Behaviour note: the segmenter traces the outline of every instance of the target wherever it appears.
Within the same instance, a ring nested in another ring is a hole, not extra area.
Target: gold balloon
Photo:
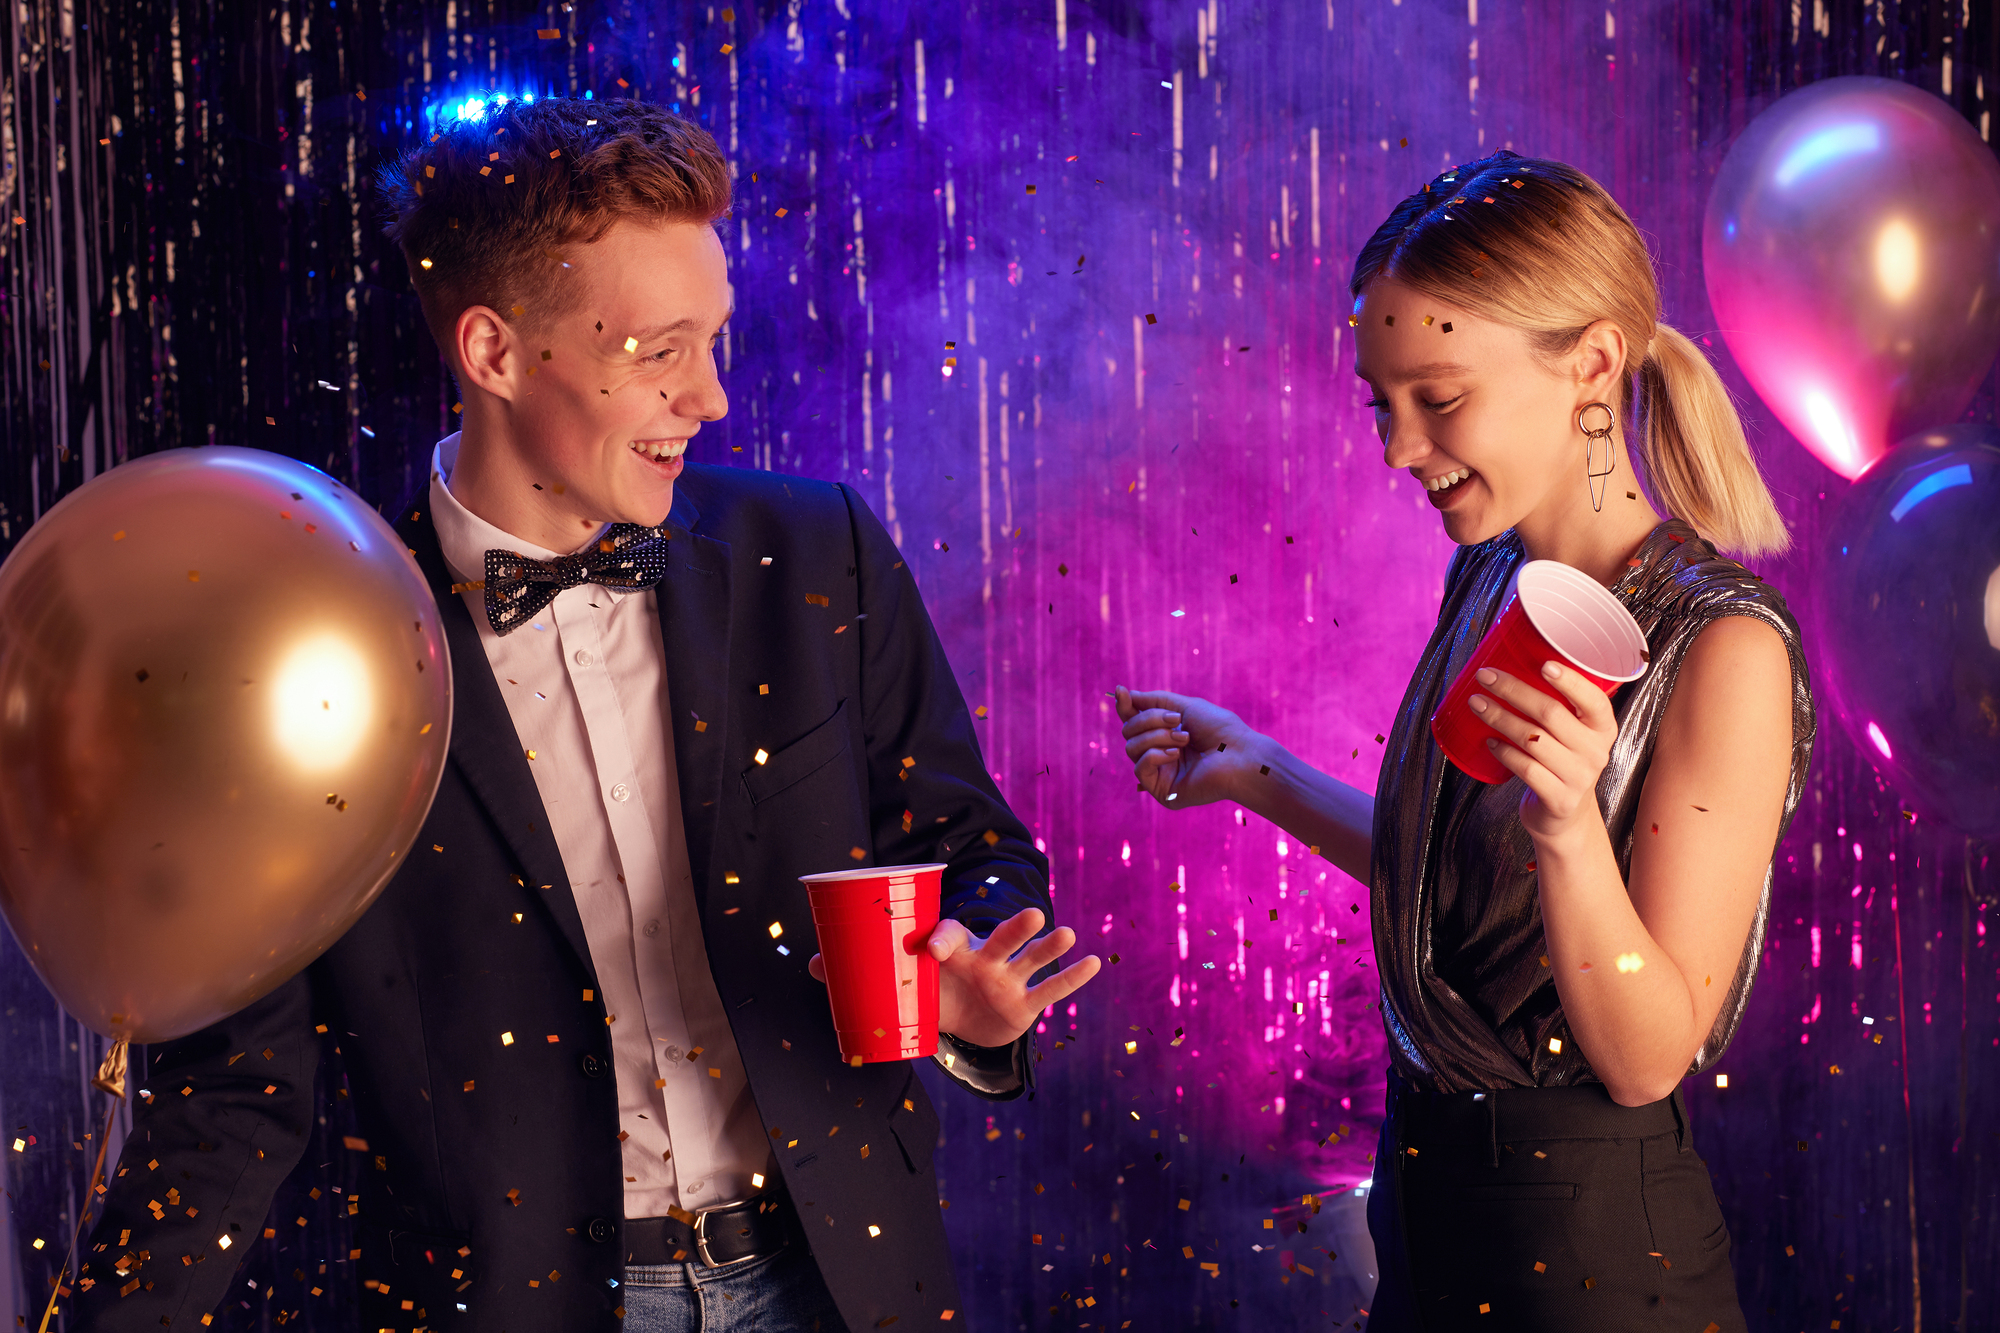
[[[359,497],[320,471],[280,455],[239,447],[166,450],[117,467],[67,496],[32,526],[0,569],[0,911],[42,979],[69,1013],[102,1034],[148,1043],[183,1035],[233,1013],[295,975],[347,931],[402,863],[433,799],[446,757],[452,697],[449,657],[430,586],[395,531]]]

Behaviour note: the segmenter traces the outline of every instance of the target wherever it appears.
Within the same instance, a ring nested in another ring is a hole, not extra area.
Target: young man
[[[453,126],[385,174],[397,240],[464,401],[463,430],[437,445],[430,482],[393,515],[440,603],[456,682],[450,765],[408,862],[359,924],[304,974],[235,1017],[160,1050],[91,1246],[78,1328],[194,1326],[213,1308],[305,1143],[322,1040],[338,1043],[373,1166],[356,1200],[363,1328],[832,1330],[937,1321],[959,1303],[931,1173],[938,1120],[911,1065],[842,1063],[817,967],[801,873],[946,860],[943,919],[928,944],[941,963],[941,1065],[978,1094],[1011,1098],[1027,1084],[1026,1033],[1036,1014],[1095,975],[1095,956],[1031,987],[1075,939],[1066,927],[1047,934],[1046,861],[989,780],[965,706],[907,570],[864,502],[845,486],[684,462],[688,440],[727,409],[711,353],[732,304],[716,221],[728,207],[727,167],[706,132],[654,106],[553,99]]]

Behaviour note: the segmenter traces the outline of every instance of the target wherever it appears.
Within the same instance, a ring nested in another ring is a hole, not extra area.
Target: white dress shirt
[[[562,591],[530,621],[502,638],[487,621],[481,586],[461,590],[532,772],[578,906],[609,1024],[623,1143],[626,1217],[661,1216],[673,1205],[695,1211],[752,1193],[752,1174],[769,1174],[769,1152],[736,1044],[706,957],[680,808],[662,630],[654,589],[619,590],[588,583]],[[439,442],[432,461],[431,507],[444,558],[455,584],[481,584],[489,547],[546,560],[596,543],[603,529],[563,553],[533,546],[483,520],[460,504],[447,486],[461,437],[456,433]]]

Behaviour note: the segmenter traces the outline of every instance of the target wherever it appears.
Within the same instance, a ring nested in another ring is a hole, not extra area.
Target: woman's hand
[[[1579,833],[1603,828],[1603,815],[1597,801],[1596,787],[1620,728],[1607,693],[1574,670],[1552,661],[1544,663],[1543,676],[1569,701],[1568,705],[1510,674],[1488,668],[1480,670],[1475,680],[1489,693],[1472,695],[1470,705],[1504,740],[1487,739],[1488,746],[1508,770],[1523,779],[1528,788],[1518,809],[1522,825],[1538,845],[1564,841]]]
[[[1236,714],[1202,699],[1163,691],[1134,692],[1121,685],[1116,691],[1118,713],[1123,722],[1122,736],[1139,785],[1161,803],[1177,808],[1236,798],[1237,785],[1252,759],[1260,734],[1248,728]]]

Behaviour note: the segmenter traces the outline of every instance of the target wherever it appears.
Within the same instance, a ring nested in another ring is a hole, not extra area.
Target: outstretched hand
[[[939,964],[940,990],[939,1029],[973,1046],[996,1047],[1010,1044],[1030,1027],[1041,1010],[1060,1002],[1088,982],[1101,968],[1101,959],[1090,954],[1031,988],[1027,982],[1037,970],[1061,957],[1076,941],[1075,932],[1065,925],[1035,940],[1046,919],[1038,908],[1028,908],[998,925],[987,938],[975,937],[961,922],[945,917],[934,929],[926,945]],[[825,975],[821,956],[815,953],[807,965],[811,975],[824,983]]]
[[[1232,712],[1200,698],[1163,691],[1132,691],[1120,685],[1115,694],[1126,752],[1134,764],[1138,785],[1161,803],[1177,808],[1231,799],[1250,763],[1258,735]]]

